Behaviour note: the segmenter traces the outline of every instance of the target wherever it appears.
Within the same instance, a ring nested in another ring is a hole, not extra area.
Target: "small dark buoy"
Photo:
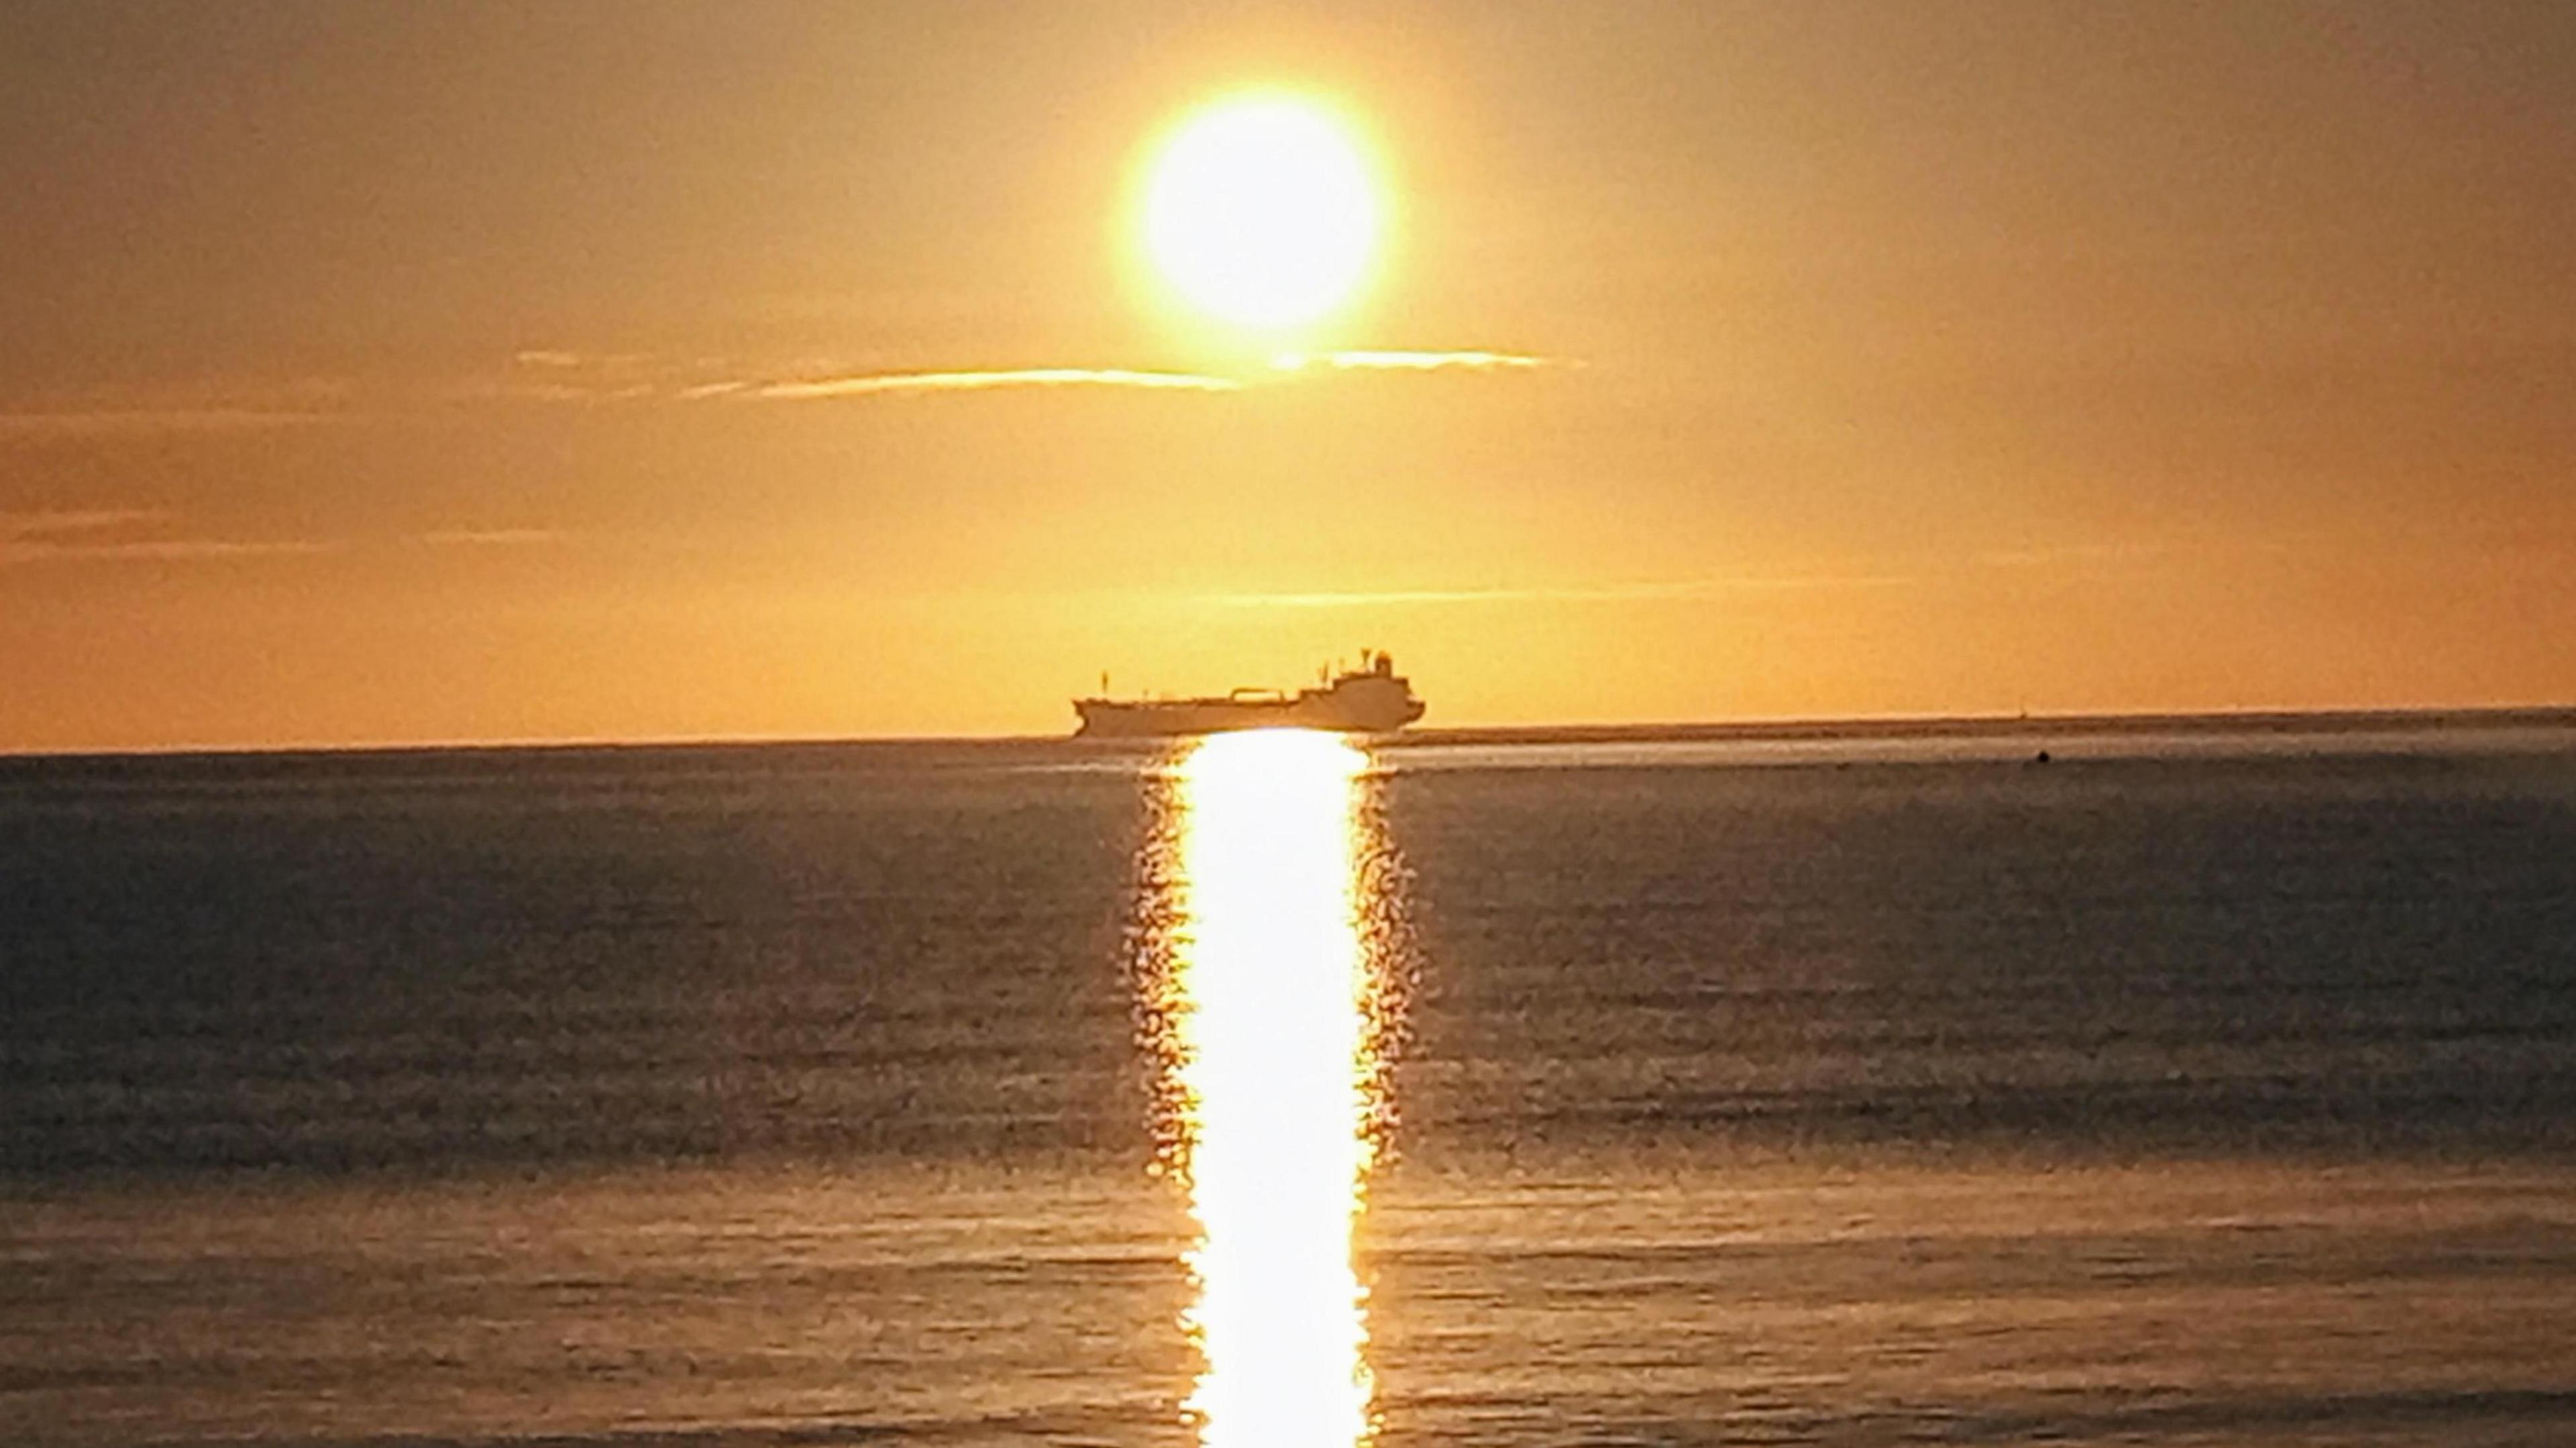
[[[2034,757],[2035,764],[2045,765],[2051,763],[2051,753],[2045,749],[2040,749]]]

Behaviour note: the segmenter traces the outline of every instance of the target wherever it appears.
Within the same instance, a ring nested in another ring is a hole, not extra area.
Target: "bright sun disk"
[[[1158,152],[1149,171],[1143,214],[1145,246],[1160,276],[1194,307],[1230,324],[1273,331],[1314,322],[1349,301],[1364,280],[1381,231],[1382,209],[1375,180],[1352,130],[1329,110],[1307,99],[1267,93],[1221,102],[1187,119]]]

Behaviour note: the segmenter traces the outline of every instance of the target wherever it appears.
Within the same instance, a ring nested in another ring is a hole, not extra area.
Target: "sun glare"
[[[1208,737],[1181,759],[1173,776],[1165,906],[1171,947],[1153,1011],[1164,1024],[1165,1091],[1179,1137],[1175,1154],[1201,1234],[1187,1261],[1198,1292],[1186,1319],[1205,1366],[1187,1406],[1206,1448],[1347,1448],[1369,1437],[1372,1384],[1363,1356],[1366,1317],[1350,1246],[1376,1144],[1377,1025],[1384,1004],[1366,935],[1363,887],[1370,840],[1360,807],[1365,754],[1340,738],[1307,731],[1267,730]]]
[[[1161,278],[1193,307],[1230,324],[1273,333],[1315,322],[1350,301],[1365,279],[1383,224],[1378,187],[1351,127],[1313,100],[1265,93],[1218,103],[1188,118],[1159,149],[1150,168],[1142,211],[1145,246]]]

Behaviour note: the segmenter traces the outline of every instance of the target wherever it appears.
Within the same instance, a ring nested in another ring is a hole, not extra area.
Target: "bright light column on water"
[[[1364,1291],[1352,1267],[1352,1234],[1375,1150],[1373,1096],[1378,995],[1365,927],[1361,884],[1366,838],[1359,802],[1366,755],[1344,739],[1308,730],[1264,730],[1214,736],[1192,745],[1177,767],[1173,945],[1166,987],[1168,1091],[1179,1114],[1182,1166],[1200,1236],[1188,1259],[1197,1294],[1186,1321],[1204,1356],[1204,1370],[1186,1406],[1207,1448],[1313,1448],[1360,1443],[1369,1436],[1372,1383],[1365,1362]]]

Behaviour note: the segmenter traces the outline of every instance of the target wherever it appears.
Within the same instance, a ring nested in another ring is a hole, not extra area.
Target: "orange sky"
[[[1903,713],[2576,702],[2576,9],[2560,4],[1797,4],[904,5],[656,3],[195,5],[32,0],[0,15],[0,750],[556,738],[1062,732],[1074,691],[1297,682],[1324,658],[1388,646],[1445,724]],[[1432,368],[1266,366],[1271,345],[1182,317],[1140,285],[1129,208],[1142,146],[1192,106],[1262,83],[1299,86],[1361,118],[1388,178],[1395,236],[1367,298],[1303,349],[1497,354]],[[1165,373],[1240,386],[1138,386]]]

